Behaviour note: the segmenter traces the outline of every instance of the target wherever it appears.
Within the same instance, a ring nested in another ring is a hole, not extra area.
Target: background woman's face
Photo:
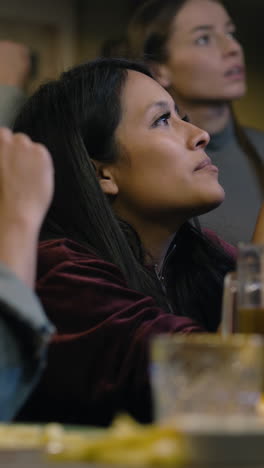
[[[168,59],[165,68],[169,76],[170,84],[179,98],[190,100],[231,100],[242,97],[246,90],[243,50],[235,37],[235,27],[226,11],[220,3],[210,0],[188,0],[180,10],[174,19],[172,26],[172,33],[167,45]]]
[[[121,120],[117,128],[115,136],[122,153],[117,162],[111,166],[118,189],[118,193],[113,207],[120,216],[134,225],[138,222],[142,223],[157,220],[166,223],[176,220],[177,216],[188,219],[192,215],[207,211],[218,205],[223,201],[224,193],[218,182],[218,169],[211,164],[205,153],[205,148],[209,140],[208,133],[182,120],[171,97],[165,89],[152,79],[136,71],[129,71],[127,80],[121,97],[122,113]]]

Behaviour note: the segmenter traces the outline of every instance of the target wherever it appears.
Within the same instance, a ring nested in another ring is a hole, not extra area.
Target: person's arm
[[[35,275],[38,236],[42,220],[50,203],[53,190],[53,171],[49,153],[43,145],[34,143],[24,134],[13,134],[7,129],[1,128],[0,133],[0,217],[1,221],[0,240],[0,261],[5,264],[23,281],[29,286],[33,286]]]
[[[28,287],[13,274],[10,270],[0,263],[0,421],[11,421],[34,387],[45,365],[46,349],[54,330],[47,318],[38,299]]]
[[[41,223],[49,205],[53,191],[53,170],[50,156],[47,150],[41,145],[33,143],[27,136],[20,134],[13,134],[9,129],[0,128],[0,217],[1,221],[0,240],[0,420],[8,420],[12,418],[30,392],[38,377],[44,362],[44,353],[53,329],[46,317],[40,304],[33,292],[28,286],[33,287],[35,277],[36,259],[36,246]]]
[[[0,126],[4,126],[11,127],[18,112],[25,102],[26,100],[26,96],[24,88],[30,76],[30,55],[29,50],[25,45],[11,41],[1,40],[0,43],[0,120]]]

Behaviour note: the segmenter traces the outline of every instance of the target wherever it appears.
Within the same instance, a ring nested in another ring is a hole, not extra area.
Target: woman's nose
[[[194,150],[203,149],[207,146],[210,140],[210,136],[209,135],[206,131],[199,128],[191,124],[188,124],[192,127],[191,131],[192,130],[189,140],[189,145],[190,149]]]
[[[224,55],[237,55],[242,54],[242,47],[240,44],[234,37],[230,36],[225,36],[222,40],[222,46]]]

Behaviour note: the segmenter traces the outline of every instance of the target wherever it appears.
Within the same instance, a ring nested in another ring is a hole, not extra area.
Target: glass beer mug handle
[[[237,272],[230,272],[225,276],[224,285],[222,307],[222,320],[220,328],[220,331],[223,336],[226,336],[230,334],[235,332],[236,328],[236,314],[237,308],[236,306],[238,285],[237,280]]]

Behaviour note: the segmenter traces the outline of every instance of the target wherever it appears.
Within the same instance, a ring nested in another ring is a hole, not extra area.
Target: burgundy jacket
[[[148,348],[149,340],[153,335],[164,332],[178,332],[187,333],[203,331],[201,327],[189,318],[166,313],[156,305],[153,299],[129,288],[120,271],[114,264],[108,263],[77,243],[67,239],[57,239],[40,243],[37,292],[51,321],[55,324],[57,331],[49,350],[47,367],[36,390],[20,414],[18,419],[36,421],[58,421],[63,423],[105,425],[109,424],[116,412],[127,411],[142,422],[150,421],[152,416],[151,395],[148,374]],[[233,249],[224,243],[226,250],[233,254]]]

